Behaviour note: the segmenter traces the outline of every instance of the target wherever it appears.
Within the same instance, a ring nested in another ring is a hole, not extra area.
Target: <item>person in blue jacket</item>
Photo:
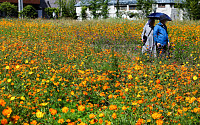
[[[157,47],[157,52],[158,56],[161,56],[166,54],[167,48],[169,48],[170,44],[168,37],[167,29],[166,24],[167,21],[171,21],[164,15],[161,15],[160,18],[160,22],[155,26],[153,31],[154,41]]]

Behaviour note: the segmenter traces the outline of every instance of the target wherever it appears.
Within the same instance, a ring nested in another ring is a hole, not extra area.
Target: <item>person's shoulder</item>
[[[157,24],[153,27],[155,28],[153,29],[161,27]]]

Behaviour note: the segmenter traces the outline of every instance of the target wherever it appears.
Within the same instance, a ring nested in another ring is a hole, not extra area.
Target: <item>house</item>
[[[44,9],[50,7],[55,8],[53,7],[57,8],[58,6],[55,2],[58,0],[23,0],[23,7],[25,7],[27,5],[32,5],[38,12],[38,17],[44,17],[45,15]],[[14,6],[18,6],[18,0],[0,0],[0,4],[3,2],[11,2],[9,3],[16,5]]]
[[[175,3],[176,0],[155,0],[156,2],[153,6],[152,4],[154,12],[161,12],[166,14],[170,16],[173,20],[176,19],[182,19],[178,12],[178,9],[174,7]],[[136,10],[137,2],[137,0],[119,0],[119,10],[122,14],[122,18],[135,19],[128,16],[128,13],[140,13],[141,11]],[[110,0],[108,3],[109,14],[108,15],[109,17],[114,18],[116,17],[116,13],[117,9],[116,10],[117,0]],[[86,1],[80,1],[75,5],[76,7],[76,11],[78,19],[82,20],[81,19],[81,10],[82,6],[89,6],[90,4],[88,0],[84,0]],[[90,13],[89,7],[88,7],[86,12],[87,14],[87,18],[89,19],[93,18],[91,14]]]

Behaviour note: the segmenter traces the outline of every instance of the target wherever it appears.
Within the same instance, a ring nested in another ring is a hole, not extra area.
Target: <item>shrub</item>
[[[83,6],[81,11],[81,15],[82,19],[86,19],[87,17],[87,12],[86,14],[87,7],[85,6]]]
[[[24,7],[22,13],[25,17],[32,18],[36,18],[37,14],[36,10],[32,5],[28,5]]]
[[[4,12],[6,17],[17,16],[17,6],[14,6],[16,5],[9,3],[11,2],[5,2],[1,3],[0,7],[0,11]]]
[[[53,12],[55,12],[57,16],[59,14],[60,10],[57,8],[45,8],[45,11],[47,15],[49,18],[53,18]]]

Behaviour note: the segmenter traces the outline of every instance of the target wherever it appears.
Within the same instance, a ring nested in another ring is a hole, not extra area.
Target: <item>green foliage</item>
[[[89,8],[94,19],[97,19],[101,14],[100,15],[100,10],[101,4],[102,4],[100,0],[94,0],[90,1],[90,7]]]
[[[188,15],[189,19],[195,19],[193,20],[200,19],[200,0],[184,0],[186,1],[182,1],[182,3],[178,2],[177,4],[176,2],[176,7],[181,8],[179,9],[183,9],[182,10],[187,12],[187,17]]]
[[[24,7],[22,12],[23,16],[30,18],[36,18],[37,14],[36,10],[32,5],[28,5]]]
[[[0,11],[4,12],[7,17],[14,16],[18,15],[17,14],[17,6],[14,6],[16,5],[9,3],[11,2],[4,2],[0,4]]]
[[[103,0],[102,6],[101,15],[102,15],[104,19],[108,18],[109,9],[108,8],[108,0]]]
[[[145,16],[145,17],[149,15],[152,11],[152,5],[154,2],[154,0],[137,0],[137,10],[141,10],[142,12],[141,16],[142,15]]]
[[[81,17],[82,19],[86,19],[87,17],[87,12],[86,14],[87,7],[85,6],[84,5],[81,9]]]
[[[108,8],[108,0],[93,0],[89,1],[89,9],[91,12],[91,14],[95,20],[96,19],[99,18],[101,15],[104,19],[108,18],[109,9]],[[81,15],[85,15],[84,14],[84,10],[87,8],[82,8],[83,14],[82,13],[81,11]],[[84,5],[85,3],[85,1],[82,1],[82,5],[83,3],[82,7],[86,6]]]
[[[134,17],[134,13],[133,12],[129,12],[127,13],[130,18],[133,18]]]
[[[76,9],[74,5],[76,4],[76,0],[69,0],[67,4],[68,14],[70,18],[71,16],[74,20],[76,17]]]
[[[75,5],[76,4],[76,0],[67,0],[69,1],[63,0],[58,0],[55,2],[59,7],[59,9],[61,13],[62,18],[63,17],[70,17],[74,19],[76,18],[76,12],[74,4]]]
[[[60,10],[57,8],[45,8],[45,10],[46,14],[50,17],[48,18],[53,18],[53,12],[55,12],[57,16],[59,14]]]

